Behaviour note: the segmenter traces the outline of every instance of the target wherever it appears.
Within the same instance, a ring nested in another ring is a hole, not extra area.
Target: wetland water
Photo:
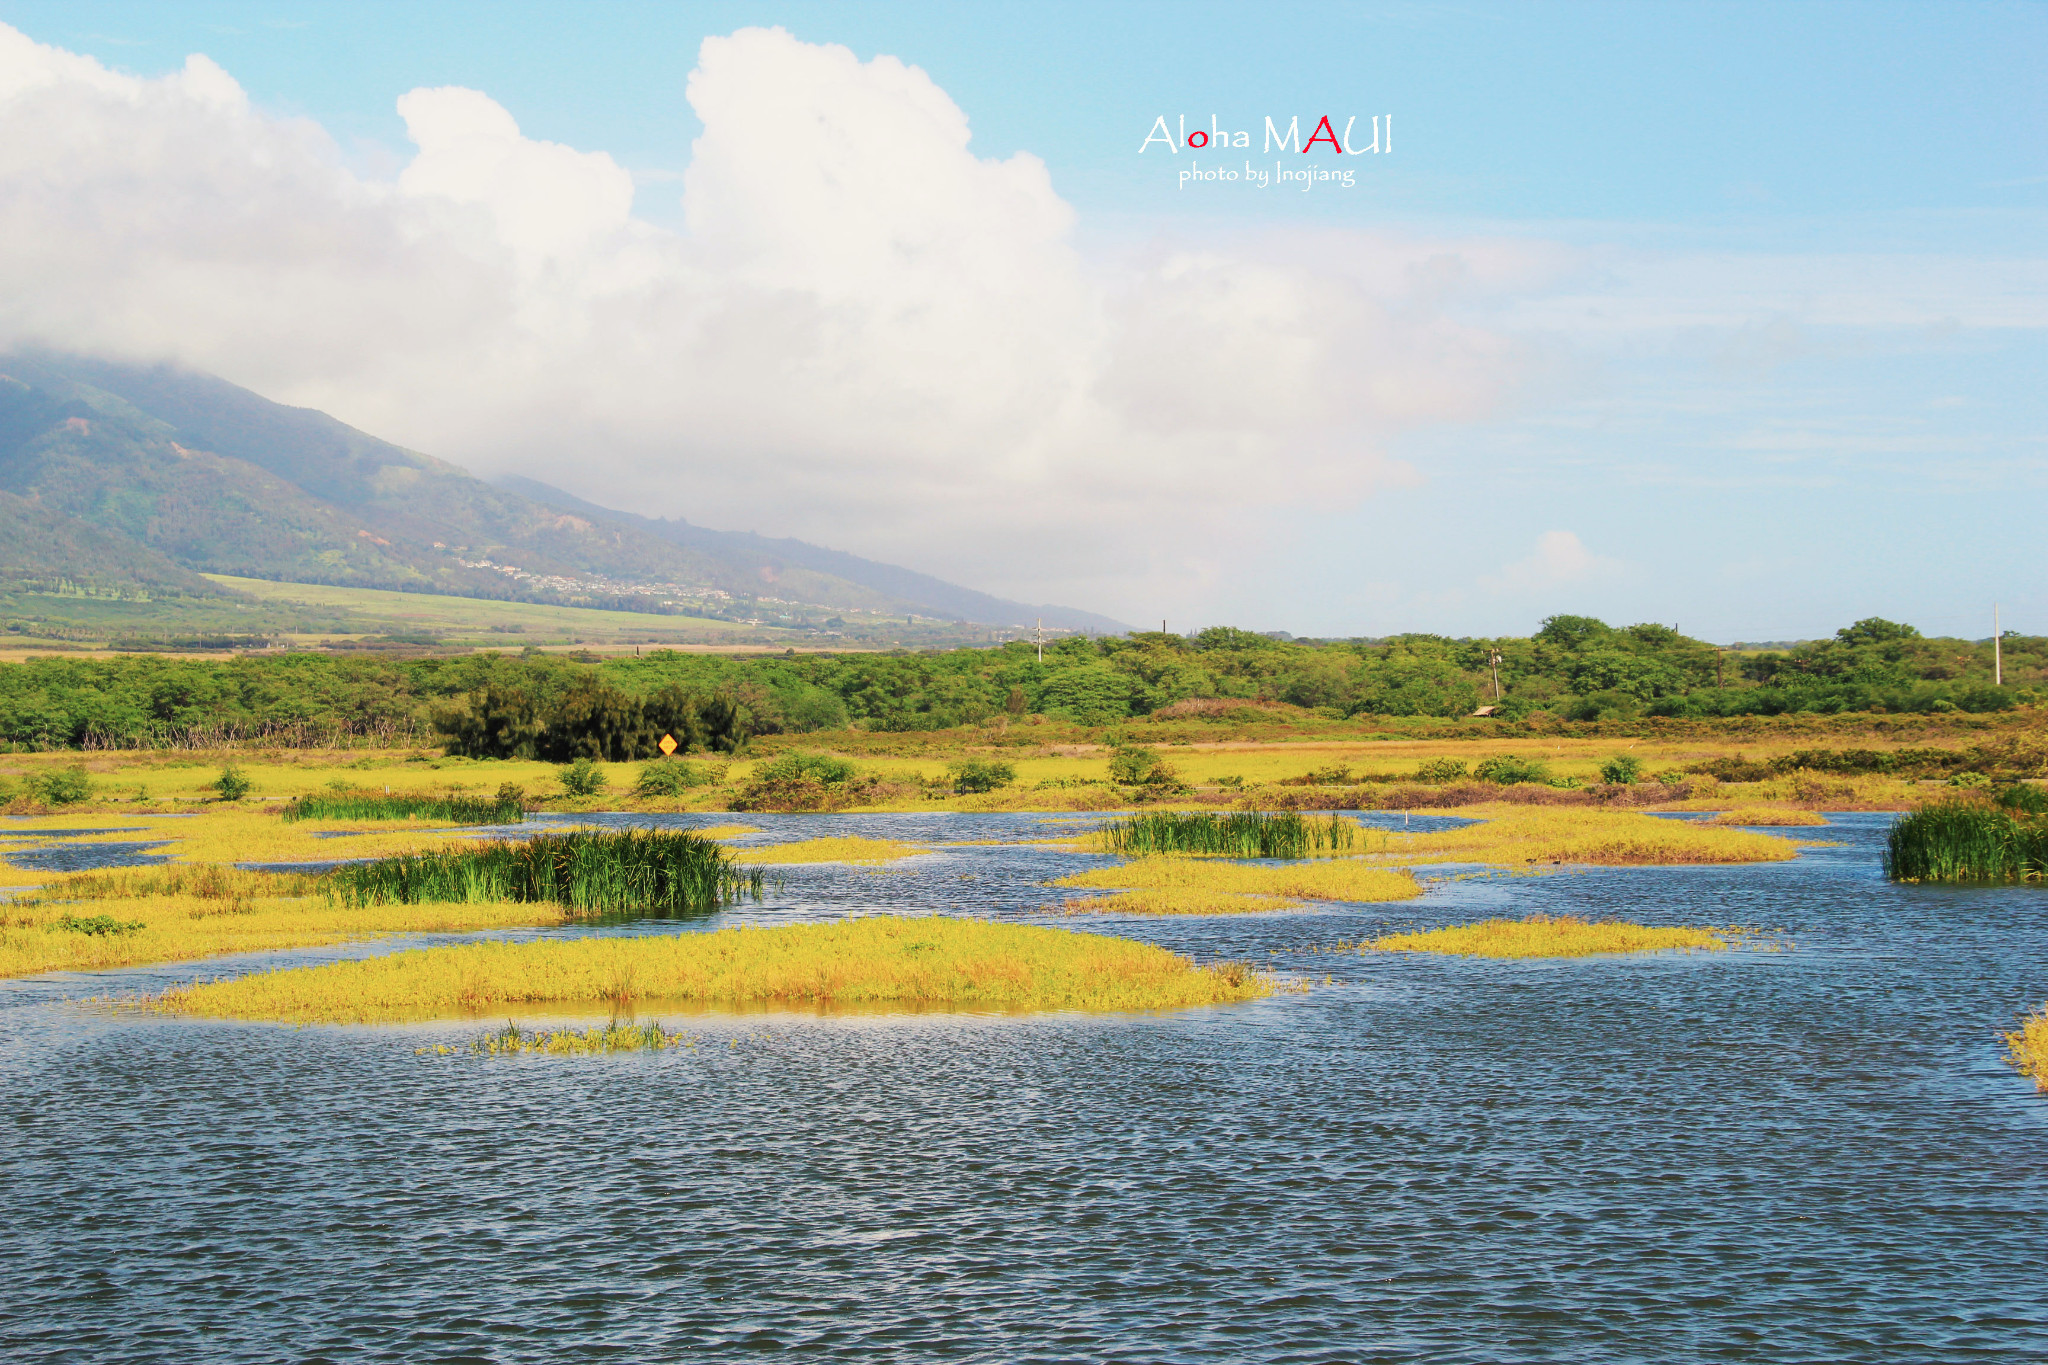
[[[1439,883],[1423,901],[1288,915],[1046,921],[1147,939],[1202,958],[1249,957],[1336,983],[1243,1006],[1142,1017],[691,1017],[694,1050],[599,1057],[415,1057],[416,1046],[474,1037],[477,1025],[290,1029],[107,1013],[69,1000],[389,947],[326,950],[0,983],[0,1169],[9,1207],[0,1241],[0,1356],[12,1361],[374,1360],[1351,1361],[2015,1361],[2048,1356],[2048,1102],[2001,1062],[1997,1032],[2048,997],[2048,891],[1890,887],[1877,871],[1885,816],[1847,816],[1794,863],[1740,868],[1632,869]],[[881,871],[788,866],[766,900],[702,924],[931,911],[1014,918],[1062,894],[1035,884],[1086,862],[1049,849],[959,847]],[[1535,911],[1787,928],[1794,949],[1521,963],[1313,951],[1399,927]],[[843,832],[963,840],[1042,832],[1029,816],[753,817],[774,839]],[[604,932],[694,932],[668,922]]]

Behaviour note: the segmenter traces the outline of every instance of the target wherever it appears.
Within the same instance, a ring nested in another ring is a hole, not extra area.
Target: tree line
[[[204,659],[146,656],[40,657],[0,667],[0,742],[16,748],[117,747],[267,740],[280,743],[445,743],[459,753],[618,760],[647,757],[666,733],[688,750],[731,750],[751,735],[847,728],[916,732],[1033,714],[1093,727],[1214,700],[1288,703],[1331,716],[1463,716],[1486,704],[1507,720],[1545,713],[1567,720],[1860,711],[1993,711],[2037,700],[2048,685],[2048,638],[2009,636],[2002,642],[2005,686],[1993,686],[1990,643],[1923,637],[1911,627],[1872,618],[1841,629],[1830,639],[1778,650],[1725,650],[1654,623],[1615,628],[1588,616],[1552,616],[1532,636],[1467,640],[1415,633],[1374,640],[1298,641],[1219,626],[1189,637],[1150,632],[1104,638],[1069,637],[1046,647],[1041,661],[1030,644],[937,651],[733,658],[664,651],[607,660],[534,651],[390,660],[299,652]]]

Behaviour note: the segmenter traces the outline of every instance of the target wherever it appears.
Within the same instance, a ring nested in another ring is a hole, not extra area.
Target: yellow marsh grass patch
[[[1741,806],[1715,814],[1707,823],[1720,826],[1782,826],[1787,827],[1824,826],[1830,822],[1823,816],[1811,811],[1759,806]]]
[[[437,933],[561,924],[564,911],[556,905],[499,903],[398,905],[351,908],[336,907],[321,897],[224,899],[184,895],[98,899],[72,904],[0,904],[0,978],[58,970],[85,970],[330,944],[397,933]],[[89,933],[63,927],[62,920],[90,921],[102,915],[125,927],[114,933]]]
[[[712,825],[688,831],[702,838],[718,840],[762,832],[760,827],[737,823]]]
[[[204,1016],[303,1022],[343,1022],[496,1013],[523,1004],[611,1001],[876,1005],[973,1008],[1114,1010],[1181,1007],[1245,1000],[1269,994],[1270,984],[1231,963],[1204,969],[1165,949],[1116,938],[1031,926],[963,920],[873,918],[845,922],[630,938],[594,937],[517,943],[489,942],[403,952],[378,958],[268,973],[171,991],[160,1002],[167,1010]]]
[[[170,841],[158,852],[181,863],[316,862],[413,852],[449,842],[449,830],[466,827],[446,822],[351,821],[283,823],[274,810],[228,807],[186,817],[138,816],[119,823],[142,832],[84,836],[79,842],[102,842],[107,840]],[[347,837],[320,838],[316,832],[347,830]]]
[[[318,879],[311,875],[249,871],[222,864],[174,864],[97,870],[54,875],[45,881],[24,901],[41,902],[177,897],[223,900],[308,896],[320,889]]]
[[[788,843],[751,847],[733,850],[735,861],[750,864],[800,864],[839,862],[861,864],[876,864],[930,852],[929,848],[892,840],[855,837],[826,837]]]
[[[2040,1090],[2048,1091],[2048,1005],[2042,1010],[2025,1018],[2020,1029],[2006,1035],[2009,1061],[2022,1073],[2035,1079]]]
[[[1061,878],[1050,885],[1062,887],[1158,892],[1167,900],[1186,899],[1191,905],[1219,895],[1254,895],[1288,899],[1381,902],[1411,899],[1422,891],[1410,874],[1352,859],[1317,860],[1313,862],[1271,865],[1174,855],[1142,858]]]
[[[1057,909],[1061,914],[1202,915],[1278,912],[1303,909],[1303,902],[1283,897],[1188,891],[1141,891],[1119,893],[1103,896],[1066,898]]]
[[[1546,862],[1613,865],[1712,864],[1782,861],[1795,857],[1798,845],[1777,836],[1649,816],[1641,813],[1584,808],[1488,808],[1481,824],[1423,834],[1395,834],[1388,855],[1401,862],[1477,862],[1506,865]]]
[[[1589,922],[1570,916],[1554,918],[1538,915],[1519,920],[1496,919],[1428,931],[1385,935],[1368,946],[1377,950],[1439,953],[1506,959],[1565,957],[1675,949],[1725,950],[1733,931],[1686,927],[1664,928],[1621,922]]]

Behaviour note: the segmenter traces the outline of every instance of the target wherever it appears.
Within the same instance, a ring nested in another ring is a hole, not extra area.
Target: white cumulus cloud
[[[1624,568],[1619,561],[1593,553],[1573,531],[1554,530],[1541,533],[1530,556],[1502,566],[1496,574],[1481,576],[1481,587],[1500,594],[1535,594],[1561,587],[1591,584],[1614,579]]]
[[[230,75],[200,55],[163,78],[134,78],[0,28],[0,345],[38,344],[189,364],[479,470],[530,474],[612,506],[805,537],[1015,594],[1131,611],[1179,584],[1228,572],[1228,546],[1296,506],[1337,504],[1415,475],[1384,458],[1387,439],[1416,423],[1469,420],[1496,411],[1532,373],[1531,356],[1504,335],[1454,321],[1445,300],[1459,291],[1512,291],[1548,268],[1536,248],[1334,232],[1085,255],[1074,243],[1075,215],[1036,156],[977,157],[967,115],[919,67],[758,28],[704,41],[687,92],[704,126],[684,180],[684,229],[670,232],[634,216],[632,176],[605,154],[530,138],[487,92],[417,89],[397,99],[416,152],[393,181],[354,174],[319,126],[254,109]],[[1542,573],[1569,570],[1577,540],[1560,531],[1531,560]]]

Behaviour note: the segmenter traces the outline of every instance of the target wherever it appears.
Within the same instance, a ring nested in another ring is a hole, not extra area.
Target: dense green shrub
[[[1009,762],[968,759],[949,765],[947,772],[953,791],[958,794],[971,794],[991,792],[1007,786],[1016,781],[1016,769]]]
[[[1155,750],[1145,746],[1124,744],[1113,747],[1108,767],[1109,775],[1114,782],[1127,786],[1170,787],[1178,784],[1178,771],[1163,760]]]
[[[1611,758],[1602,765],[1600,772],[1603,782],[1625,785],[1635,783],[1640,776],[1642,767],[1640,759],[1631,754],[1621,754]]]
[[[586,757],[582,757],[567,765],[558,776],[566,793],[573,797],[587,797],[596,795],[608,786],[609,778],[603,769]]]
[[[643,767],[637,777],[634,788],[634,795],[646,798],[674,798],[683,796],[691,789],[706,785],[712,780],[708,773],[697,766],[677,758],[664,758],[650,763]]]
[[[233,765],[228,765],[222,769],[212,786],[223,802],[239,802],[251,791],[251,784],[239,768]]]
[[[1451,758],[1440,758],[1425,761],[1419,765],[1416,776],[1419,781],[1427,783],[1446,783],[1460,780],[1467,776],[1468,764],[1462,760]]]
[[[93,787],[91,780],[81,765],[67,768],[53,769],[28,777],[26,785],[29,793],[33,798],[50,805],[67,805],[81,803],[91,798]]]
[[[770,761],[757,766],[753,775],[754,781],[812,780],[824,785],[843,784],[855,778],[860,770],[852,761],[828,754],[801,750],[791,750]]]
[[[1482,760],[1474,768],[1474,776],[1480,780],[1501,785],[1513,785],[1523,783],[1542,783],[1548,781],[1549,771],[1545,762],[1513,755],[1495,755]]]
[[[733,798],[734,810],[806,811],[835,809],[858,803],[873,785],[852,762],[831,755],[794,749],[756,767],[749,780]]]

